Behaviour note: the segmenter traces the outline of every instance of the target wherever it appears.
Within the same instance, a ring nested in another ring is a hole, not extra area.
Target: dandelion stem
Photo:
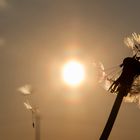
[[[36,116],[35,121],[35,140],[40,140],[40,117],[36,115],[35,118]]]
[[[124,92],[123,90],[119,92],[117,96],[113,106],[109,117],[105,127],[100,138],[100,140],[107,140],[109,136],[113,126],[119,110],[124,96],[125,94],[125,90]]]

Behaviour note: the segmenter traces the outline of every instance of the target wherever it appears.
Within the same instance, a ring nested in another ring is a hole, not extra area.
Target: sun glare
[[[72,86],[76,86],[80,84],[84,79],[85,77],[85,73],[84,66],[78,62],[76,61],[70,61],[63,66],[62,75],[63,79],[65,83]]]

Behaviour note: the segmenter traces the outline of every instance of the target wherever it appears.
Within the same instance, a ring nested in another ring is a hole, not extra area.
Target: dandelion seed
[[[27,95],[31,94],[31,90],[32,90],[30,85],[25,85],[25,86],[18,88],[18,92],[19,90],[22,94]]]
[[[27,110],[32,110],[33,109],[31,105],[29,103],[25,102],[24,103],[24,104]]]
[[[140,44],[140,34],[132,33],[132,36],[135,42],[138,42],[136,43]]]
[[[125,38],[124,41],[125,45],[132,49],[134,48],[134,41],[132,37],[131,38],[129,37]]]

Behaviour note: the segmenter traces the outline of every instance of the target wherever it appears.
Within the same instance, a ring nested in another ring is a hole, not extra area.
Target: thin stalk
[[[36,112],[35,117],[35,140],[40,140],[40,117]]]
[[[100,138],[100,140],[107,140],[109,136],[113,126],[119,110],[124,96],[125,94],[125,90],[124,92],[123,90],[119,92],[117,96],[113,106],[109,117],[106,124],[104,129]]]

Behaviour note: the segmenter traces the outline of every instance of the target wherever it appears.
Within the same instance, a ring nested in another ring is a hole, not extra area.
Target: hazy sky
[[[106,68],[108,68],[120,64],[124,57],[132,55],[131,50],[126,47],[123,43],[124,37],[131,35],[132,32],[140,33],[140,20],[139,16],[140,10],[140,0],[76,0],[0,0],[0,140],[34,140],[34,130],[31,125],[31,114],[27,111],[23,105],[23,97],[17,90],[18,87],[26,84],[31,84],[34,90],[33,99],[34,104],[39,107],[41,114],[41,140],[98,140],[103,129],[115,99],[115,96],[108,93],[99,85],[98,85],[95,77],[94,70],[90,65],[90,62],[94,59],[102,62]],[[140,111],[136,104],[123,103],[120,111],[110,136],[110,140],[140,140],[140,131]],[[76,58],[84,64],[88,70],[86,82],[78,88],[73,89],[64,85],[60,77],[60,69],[64,62],[72,58]]]

